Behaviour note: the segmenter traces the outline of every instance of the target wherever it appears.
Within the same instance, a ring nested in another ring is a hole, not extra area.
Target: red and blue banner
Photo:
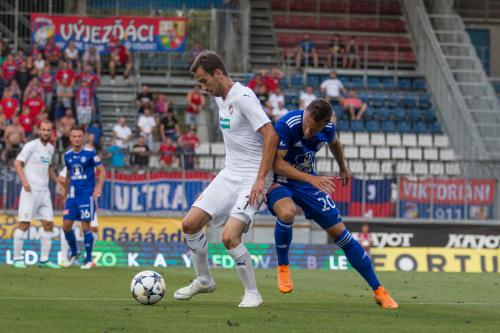
[[[32,42],[43,46],[49,38],[54,38],[57,47],[64,49],[70,41],[74,41],[79,51],[83,51],[94,45],[100,53],[109,53],[108,44],[114,40],[121,40],[130,51],[165,52],[184,51],[187,37],[187,18],[179,17],[169,18],[136,17],[120,16],[101,18],[95,18],[80,16],[65,16],[38,14],[32,13],[31,17],[32,23]]]
[[[496,181],[492,179],[474,179],[470,180],[462,179],[442,179],[432,178],[417,180],[412,180],[403,177],[400,178],[399,193],[400,204],[399,211],[400,217],[411,218],[461,219],[473,219],[484,220],[493,218],[493,211]]]

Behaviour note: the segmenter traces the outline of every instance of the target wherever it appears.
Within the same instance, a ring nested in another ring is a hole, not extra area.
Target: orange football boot
[[[374,292],[375,296],[375,302],[385,309],[394,309],[398,308],[398,303],[391,297],[389,293],[383,286],[379,286]]]
[[[293,282],[291,278],[291,276],[290,265],[279,265],[278,268],[278,289],[283,293],[288,293],[292,292],[293,288]]]

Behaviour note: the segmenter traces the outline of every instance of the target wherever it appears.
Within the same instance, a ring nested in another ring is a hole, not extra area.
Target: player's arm
[[[300,171],[294,167],[285,160],[288,150],[278,149],[274,162],[273,167],[274,171],[278,174],[285,177],[295,180],[303,182],[308,183],[317,188],[325,193],[329,194],[334,192],[334,185],[332,177],[321,176],[317,176]]]
[[[104,182],[105,181],[106,173],[104,166],[101,164],[96,167],[96,171],[98,171],[99,172],[98,181],[96,186],[94,190],[93,196],[94,200],[97,200],[100,195],[101,195]]]
[[[25,164],[28,160],[31,155],[33,149],[31,144],[28,144],[24,146],[14,162],[14,166],[17,174],[25,191],[30,192],[31,192],[31,188],[29,183],[24,172],[24,166]]]
[[[347,185],[350,175],[349,169],[347,168],[347,164],[344,157],[343,149],[342,145],[340,141],[337,137],[338,136],[334,135],[333,140],[329,143],[329,147],[330,151],[333,155],[336,160],[339,167],[340,177],[341,175],[343,185]]]

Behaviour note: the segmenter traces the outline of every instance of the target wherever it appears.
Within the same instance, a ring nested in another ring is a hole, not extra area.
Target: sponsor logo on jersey
[[[50,163],[51,160],[49,160],[51,159],[45,156],[40,156],[40,160],[41,162],[46,164]]]
[[[219,118],[220,124],[221,129],[230,129],[230,118],[223,118],[221,117]]]
[[[83,168],[80,164],[76,164],[72,166],[71,180],[80,180],[87,179],[87,175],[83,174]]]

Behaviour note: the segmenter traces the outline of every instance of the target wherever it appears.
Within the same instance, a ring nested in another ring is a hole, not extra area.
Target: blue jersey
[[[95,167],[101,165],[102,163],[97,153],[92,149],[84,148],[78,152],[70,150],[64,154],[64,161],[70,176],[70,186],[68,194],[68,198],[72,198],[92,195],[95,185]]]
[[[311,138],[306,139],[303,137],[302,122],[304,110],[297,110],[288,113],[279,119],[275,125],[275,128],[280,140],[278,149],[288,151],[284,159],[301,172],[316,175],[315,166],[316,153],[327,144],[331,143],[335,137],[336,130],[334,123],[329,123],[318,133]],[[295,183],[295,185],[303,183],[275,174],[275,181],[282,183]]]

